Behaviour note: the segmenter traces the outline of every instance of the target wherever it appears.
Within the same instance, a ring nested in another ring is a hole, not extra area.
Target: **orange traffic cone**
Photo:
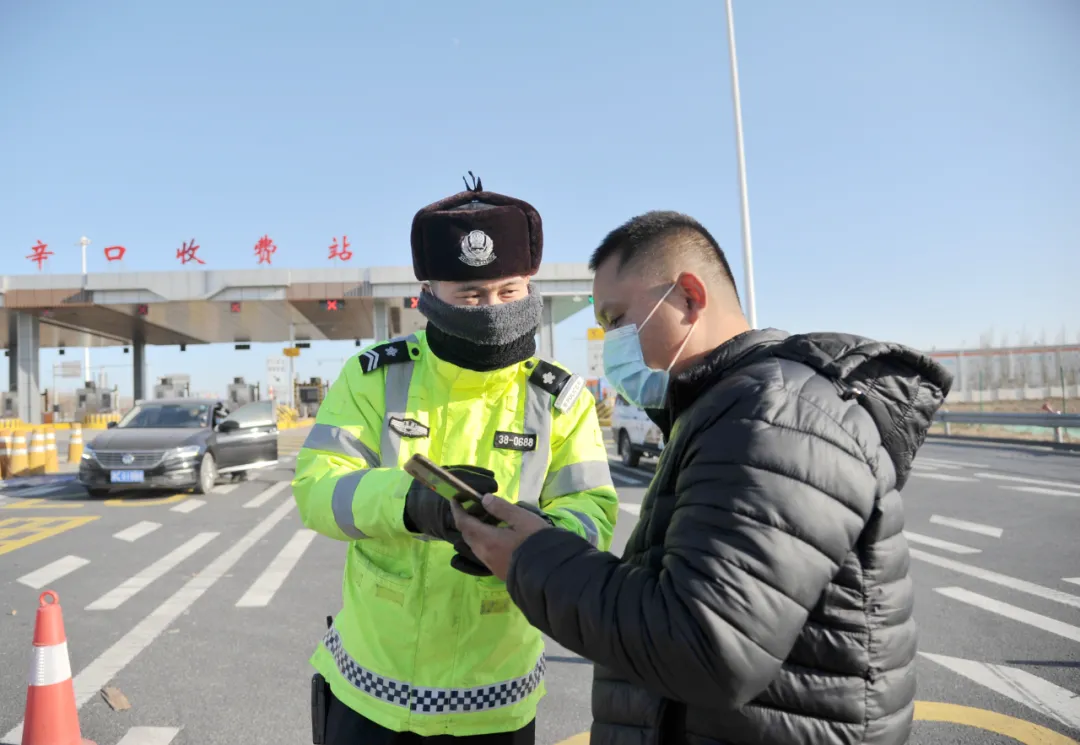
[[[61,608],[57,593],[48,589],[40,595],[36,618],[33,645],[34,654],[29,679],[21,745],[95,745],[82,737],[79,724]]]

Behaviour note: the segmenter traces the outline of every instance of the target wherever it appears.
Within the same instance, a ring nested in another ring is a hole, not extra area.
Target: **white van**
[[[637,467],[642,456],[658,457],[664,448],[662,433],[659,428],[651,421],[643,410],[630,404],[621,396],[617,396],[612,412],[610,429],[623,464],[629,467]]]

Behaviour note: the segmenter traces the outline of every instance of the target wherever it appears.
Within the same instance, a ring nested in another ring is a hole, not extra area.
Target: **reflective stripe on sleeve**
[[[541,495],[542,500],[553,499],[567,495],[604,487],[614,487],[608,463],[608,461],[584,461],[568,465],[548,474]]]
[[[332,626],[322,641],[334,659],[337,669],[347,682],[362,693],[387,703],[421,714],[469,713],[493,710],[515,705],[532,695],[543,680],[546,663],[542,653],[531,671],[522,677],[472,688],[436,688],[422,687],[381,675],[360,665],[346,652],[337,629]]]
[[[524,419],[524,432],[536,434],[536,446],[533,450],[523,453],[518,497],[518,501],[538,506],[547,471],[552,427],[551,394],[537,385],[527,384],[526,401]]]
[[[362,458],[371,467],[380,467],[380,459],[378,455],[358,438],[342,428],[330,425],[316,423],[305,440],[302,447],[354,458]]]
[[[347,473],[339,477],[334,485],[331,502],[332,512],[338,527],[345,535],[355,540],[365,539],[369,537],[356,527],[352,508],[356,490],[364,477],[369,473],[371,469],[363,469]]]
[[[391,418],[404,419],[407,415],[409,390],[414,367],[414,363],[410,355],[409,361],[388,365],[386,369],[384,426],[381,437],[380,451],[386,467],[398,467],[401,439],[401,435],[388,426]],[[411,335],[405,339],[410,345],[418,343],[416,335]]]
[[[586,533],[586,540],[594,547],[598,545],[599,539],[599,532],[593,519],[587,514],[575,510],[568,509],[564,510],[580,521]]]

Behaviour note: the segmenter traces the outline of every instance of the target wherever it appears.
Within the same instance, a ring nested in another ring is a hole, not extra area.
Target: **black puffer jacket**
[[[823,334],[789,336],[776,330],[748,331],[715,350],[703,364],[673,381],[666,411],[653,414],[668,441],[643,504],[640,520],[621,560],[564,531],[540,531],[515,551],[508,581],[511,596],[532,623],[569,648],[595,661],[592,745],[643,745],[650,743],[813,745],[906,743],[913,715],[917,637],[900,493],[913,458],[952,382],[948,372],[916,351],[852,336]]]

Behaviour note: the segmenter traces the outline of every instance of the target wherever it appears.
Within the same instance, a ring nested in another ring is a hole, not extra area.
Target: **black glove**
[[[449,501],[435,492],[419,481],[414,480],[406,496],[404,518],[405,526],[410,532],[423,534],[452,543],[460,537],[455,524]],[[474,466],[458,465],[445,468],[451,473],[482,495],[498,492],[498,484],[492,471]],[[482,505],[477,505],[470,510],[470,514],[479,517],[477,510],[486,515],[482,510]]]

